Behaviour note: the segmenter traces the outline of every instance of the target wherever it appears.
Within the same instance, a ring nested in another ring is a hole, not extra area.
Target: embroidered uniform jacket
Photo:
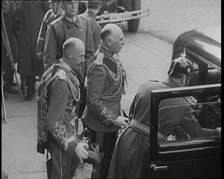
[[[79,83],[76,76],[68,65],[61,60],[58,65],[57,63],[53,68],[53,74],[55,77],[48,89],[48,93],[49,101],[47,113],[47,125],[49,133],[50,138],[48,138],[49,146],[50,151],[52,159],[51,179],[72,178],[72,177],[79,162],[78,158],[75,153],[75,149],[78,143],[78,140],[76,134],[76,121],[78,117],[77,110],[77,103],[80,97],[79,86],[78,88]],[[44,74],[43,76],[48,73],[49,70],[52,70],[50,67]]]
[[[113,121],[121,114],[121,105],[120,103],[122,95],[124,92],[124,81],[126,77],[126,74],[120,62],[116,59],[105,56],[101,53],[96,52],[97,56],[95,61],[90,65],[89,70],[87,76],[87,92],[86,101],[87,105],[83,115],[83,120],[86,125],[92,130],[96,131],[109,132],[113,132],[118,130],[118,127],[114,125]]]
[[[75,121],[77,118],[77,109],[76,105],[80,97],[79,87],[79,83],[77,78],[74,73],[72,73],[70,68],[67,64],[60,60],[59,66],[52,67],[56,70],[54,75],[55,77],[48,90],[49,102],[47,116],[48,125],[48,129],[55,141],[64,146],[66,142],[69,143],[68,148],[72,148],[72,152],[77,145],[76,134],[76,130]]]

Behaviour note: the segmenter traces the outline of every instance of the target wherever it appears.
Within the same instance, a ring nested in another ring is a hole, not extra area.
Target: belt
[[[150,128],[147,126],[133,119],[132,119],[129,125],[129,127],[130,127],[140,133],[144,135],[149,136],[150,132]],[[160,140],[164,140],[163,141],[167,139],[165,135],[160,132],[158,132],[158,137]]]
[[[150,128],[147,126],[133,119],[132,119],[129,125],[130,127],[134,129],[138,132],[140,133],[148,136],[150,132]]]

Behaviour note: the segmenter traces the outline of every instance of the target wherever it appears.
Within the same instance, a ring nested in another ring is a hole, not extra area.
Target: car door
[[[214,84],[212,85],[207,85],[157,90],[153,90],[151,96],[151,104],[153,104],[151,109],[150,132],[150,140],[148,148],[149,161],[146,167],[146,174],[148,178],[178,178],[182,177],[187,178],[194,178],[198,177],[202,178],[206,177],[215,178],[221,178],[221,164],[220,160],[221,156],[221,135],[218,136],[216,128],[220,126],[222,122],[207,126],[203,130],[212,132],[202,136],[197,127],[201,127],[197,119],[200,115],[196,114],[202,112],[207,113],[207,117],[212,117],[206,107],[208,106],[213,107],[217,114],[213,118],[220,118],[215,120],[221,120],[221,106],[220,93],[221,84]],[[193,120],[188,120],[185,113],[185,112],[191,109],[193,115],[196,116]],[[177,121],[185,121],[187,125],[192,124],[188,121],[194,122],[194,125],[190,125],[190,129]],[[197,102],[192,96],[199,96],[200,98],[204,96],[204,101]],[[165,136],[166,140],[161,139],[161,136]]]

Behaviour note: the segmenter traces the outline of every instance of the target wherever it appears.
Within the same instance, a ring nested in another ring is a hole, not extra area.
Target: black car
[[[196,85],[210,84],[221,83],[221,29],[220,25],[215,27],[211,27],[198,30],[194,30],[188,31],[180,35],[176,40],[173,45],[173,51],[172,60],[179,56],[185,49],[187,58],[192,61],[193,65],[193,71],[191,80],[190,84],[191,86]]]
[[[214,27],[209,27],[201,29],[194,30],[188,31],[180,35],[176,40],[173,45],[173,51],[172,60],[179,56],[184,50],[187,58],[193,63],[193,68],[190,81],[189,86],[213,84],[221,83],[221,26],[216,26]],[[221,123],[221,120],[210,119],[203,114],[203,112],[213,111],[213,108],[204,107],[201,113],[201,117],[199,118],[200,122],[203,127],[207,127],[214,126]],[[205,100],[203,96],[195,96],[195,97],[199,103]],[[217,98],[217,95],[210,97],[210,100]],[[205,117],[207,119],[200,120]]]
[[[159,137],[158,132],[160,128],[159,117],[163,110],[173,111],[174,112],[179,110],[184,106],[178,105],[171,105],[171,104],[161,108],[160,105],[163,101],[168,99],[185,98],[190,100],[189,104],[185,104],[186,106],[195,110],[194,114],[198,120],[201,127],[211,130],[217,129],[221,131],[221,80],[221,28],[217,27],[200,30],[194,30],[183,33],[177,38],[173,46],[173,59],[179,56],[185,49],[187,57],[193,62],[194,66],[192,77],[193,78],[189,86],[185,87],[167,89],[155,90],[152,91],[151,100],[151,111],[150,132],[148,150],[148,164],[146,167],[146,172],[147,178],[221,178],[221,135],[213,135],[201,137],[191,137],[187,136],[186,138],[177,137],[177,131],[173,131],[173,135],[166,136],[166,140],[160,140]]]

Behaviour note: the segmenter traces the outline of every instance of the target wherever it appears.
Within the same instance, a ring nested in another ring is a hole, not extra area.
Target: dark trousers
[[[22,91],[26,92],[25,91],[27,85],[27,96],[34,96],[35,92],[35,76],[21,76],[21,87]]]
[[[65,151],[60,147],[62,146],[55,141],[53,139],[50,144],[51,161],[49,161],[49,165],[47,165],[47,169],[49,170],[50,168],[50,178],[48,179],[72,179],[72,178],[74,175],[80,161],[75,153],[75,151]]]
[[[4,76],[4,82],[5,80],[4,88],[8,88],[8,89],[12,87],[13,85],[14,74],[13,70],[6,70]]]
[[[99,144],[100,146],[101,152],[103,152],[103,157],[101,162],[101,166],[99,167],[100,177],[98,178],[107,178],[108,173],[111,159],[112,157],[113,152],[117,138],[117,132],[99,132],[91,131],[92,135],[92,142],[95,142]]]

